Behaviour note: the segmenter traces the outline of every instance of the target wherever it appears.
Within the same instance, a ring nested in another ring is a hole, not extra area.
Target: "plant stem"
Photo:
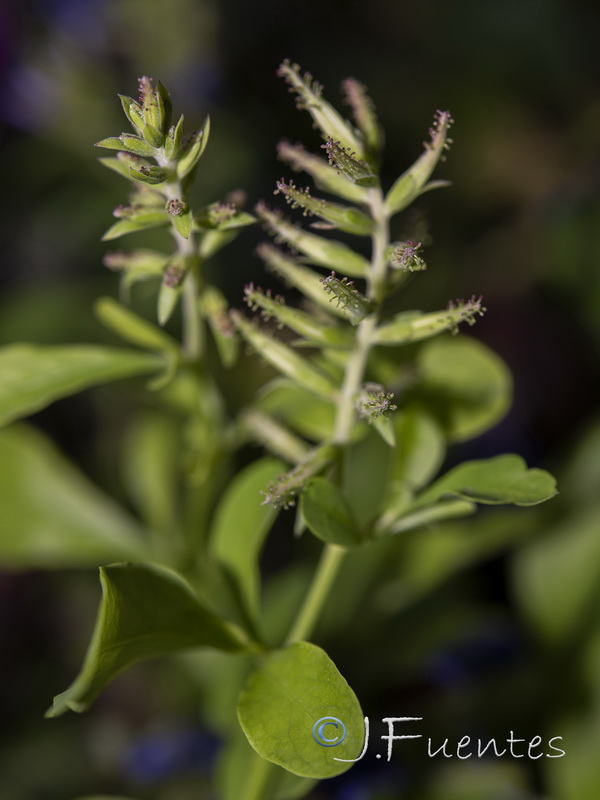
[[[378,320],[378,307],[385,293],[387,267],[385,253],[389,243],[388,215],[385,209],[383,196],[380,189],[373,189],[370,193],[371,214],[374,221],[374,230],[372,236],[372,258],[367,283],[367,296],[375,302],[376,311],[358,324],[355,349],[348,359],[338,402],[333,440],[336,445],[343,447],[349,443],[355,418],[355,398],[361,387],[374,340],[374,334]],[[347,551],[335,545],[327,544],[324,548],[310,587],[286,640],[287,645],[310,636]]]
[[[182,303],[183,321],[183,356],[191,361],[196,361],[200,358],[203,348],[203,333],[200,319],[198,311],[198,291],[197,278],[192,269],[186,277],[184,282]]]
[[[182,304],[183,324],[183,340],[182,344],[184,357],[190,361],[198,361],[203,351],[203,333],[198,310],[198,281],[197,274],[198,246],[195,233],[191,231],[187,239],[172,225],[171,230],[174,237],[179,255],[191,258],[193,264],[184,279]],[[165,195],[168,200],[176,200],[186,203],[184,188],[181,180],[177,175],[177,164],[165,156],[163,148],[156,155],[156,162],[167,171],[168,176]]]
[[[335,545],[328,545],[323,548],[322,554],[310,587],[297,617],[286,639],[286,644],[305,639],[309,637],[340,566],[346,551],[342,548]]]

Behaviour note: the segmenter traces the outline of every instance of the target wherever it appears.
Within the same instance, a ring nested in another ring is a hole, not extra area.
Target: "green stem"
[[[203,346],[203,332],[200,318],[198,310],[198,289],[197,278],[193,271],[190,271],[185,279],[183,290],[182,306],[183,316],[183,353],[185,358],[191,361],[197,361],[202,354]]]
[[[309,638],[341,564],[346,552],[343,548],[333,545],[325,545],[311,585],[298,615],[286,639],[286,644]]]
[[[377,311],[359,323],[356,338],[356,346],[347,363],[338,401],[333,440],[336,445],[343,447],[349,443],[355,418],[355,398],[359,391],[364,378],[369,356],[374,343],[374,335],[378,320]],[[286,640],[288,644],[310,636],[346,553],[342,548],[328,544],[324,548],[310,587]],[[385,210],[383,195],[380,189],[375,189],[370,192],[371,214],[375,224],[372,239],[372,256],[367,291],[368,297],[374,301],[377,308],[385,293],[387,270],[385,254],[389,241],[388,215]]]
[[[182,304],[183,322],[183,353],[185,358],[190,361],[199,361],[203,351],[203,332],[198,309],[198,277],[196,273],[197,266],[195,262],[198,258],[198,244],[196,234],[192,231],[186,240],[172,224],[171,230],[177,246],[178,253],[182,256],[192,257],[194,265],[188,272],[184,280]],[[177,175],[177,162],[166,158],[163,148],[156,155],[156,162],[167,171],[168,176],[165,195],[168,200],[177,200],[187,203],[183,183]]]

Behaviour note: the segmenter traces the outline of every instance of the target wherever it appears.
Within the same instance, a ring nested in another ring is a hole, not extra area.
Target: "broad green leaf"
[[[285,469],[283,462],[265,457],[245,468],[229,485],[216,510],[210,537],[210,549],[215,559],[226,568],[235,580],[248,612],[254,620],[258,613],[260,577],[258,560],[265,536],[274,522],[277,512],[272,506],[262,505],[263,492]]]
[[[69,345],[48,347],[24,344],[16,344],[0,349],[0,425],[43,409],[57,399],[71,395],[93,386],[132,376],[156,372],[164,368],[165,363],[162,357],[130,350],[86,345]]]
[[[148,548],[138,525],[110,498],[106,496],[73,467],[41,434],[25,425],[18,425],[0,430],[0,562],[4,568],[59,568],[96,566],[104,562],[128,558],[142,559],[148,555]]]
[[[453,495],[467,500],[485,504],[513,504],[523,506],[535,505],[551,498],[557,493],[555,480],[548,472],[538,469],[528,469],[523,459],[515,454],[506,454],[489,459],[466,462],[451,470],[418,496],[416,505],[425,505],[434,503],[445,495]]]
[[[323,541],[347,547],[351,547],[360,543],[362,539],[361,533],[341,492],[332,482],[324,478],[318,477],[312,479],[307,485],[301,496],[301,507],[304,521],[313,534]]]
[[[190,587],[178,573],[159,565],[124,563],[99,568],[103,594],[94,631],[81,671],[73,683],[66,691],[54,698],[53,706],[46,712],[49,717],[58,716],[70,709],[77,712],[85,711],[96,697],[119,673],[140,660],[194,647],[211,647],[230,652],[244,652],[249,644],[242,631],[231,623],[218,616],[199,601]]]
[[[131,800],[131,798],[126,798],[122,796],[95,795],[91,796],[80,797],[75,800]]]
[[[269,772],[262,791],[272,800],[295,800],[304,797],[316,783],[315,779],[298,776],[262,759],[252,748],[238,726],[238,731],[231,737],[219,755],[216,776],[216,785],[220,800],[256,800],[256,786],[253,781],[254,776],[259,777],[263,771]]]
[[[342,493],[359,528],[365,528],[371,524],[377,515],[385,495],[388,484],[388,476],[393,452],[374,430],[369,428],[367,435],[345,448],[342,467]]]
[[[356,759],[361,754],[365,731],[362,711],[356,696],[325,651],[311,643],[299,642],[267,655],[260,667],[250,678],[240,696],[238,714],[242,728],[252,746],[260,756],[300,776],[324,779],[344,772],[352,765],[335,759]],[[338,746],[325,746],[316,740],[334,739],[336,734],[340,740]],[[333,725],[327,726],[327,718],[334,718]]]
[[[541,538],[516,554],[513,567],[513,581],[517,597],[527,616],[546,639],[553,641],[568,640],[597,617],[597,609],[600,598],[600,509],[597,505],[589,509],[584,509],[567,518]]]
[[[427,484],[440,468],[445,455],[445,441],[438,423],[428,414],[416,408],[410,408],[395,415],[394,418],[397,447],[394,454],[391,476],[392,480],[404,482],[414,489],[418,489]]]
[[[450,441],[465,441],[478,435],[492,427],[504,416],[510,405],[512,386],[510,373],[503,361],[486,346],[462,334],[458,337],[442,337],[427,343],[419,350],[418,367],[420,382],[415,392],[416,400],[439,421]]]

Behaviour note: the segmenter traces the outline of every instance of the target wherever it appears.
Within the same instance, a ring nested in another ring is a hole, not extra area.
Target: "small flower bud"
[[[425,261],[421,258],[420,253],[422,249],[421,242],[414,243],[410,240],[399,244],[395,249],[392,254],[390,262],[393,268],[411,272],[416,271],[422,271],[426,269]]]
[[[167,213],[173,216],[180,216],[184,214],[187,209],[187,204],[179,198],[169,199],[165,206]]]
[[[364,419],[371,424],[383,415],[396,410],[397,406],[391,402],[394,398],[393,393],[385,392],[384,387],[376,383],[369,382],[364,384],[355,401],[355,407],[360,418]]]

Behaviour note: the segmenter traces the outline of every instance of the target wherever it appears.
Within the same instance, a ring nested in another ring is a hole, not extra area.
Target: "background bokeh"
[[[425,195],[417,208],[399,221],[399,233],[427,241],[429,271],[406,289],[407,306],[436,309],[452,298],[483,294],[488,311],[473,333],[507,360],[515,379],[515,401],[508,418],[482,438],[454,450],[453,460],[513,451],[559,475],[561,496],[540,509],[479,515],[466,538],[459,525],[444,534],[456,544],[417,559],[412,598],[398,598],[395,581],[412,573],[391,577],[371,598],[394,609],[393,635],[362,628],[360,616],[336,634],[325,618],[323,625],[346,675],[372,717],[418,714],[428,719],[432,736],[519,731],[521,736],[565,736],[567,757],[556,761],[425,762],[418,753],[387,765],[370,761],[315,790],[314,797],[354,800],[411,796],[423,800],[596,799],[600,790],[600,622],[600,368],[600,64],[597,54],[600,13],[597,3],[569,0],[350,1],[277,0],[13,0],[0,5],[0,99],[2,167],[0,342],[107,341],[90,308],[98,293],[117,294],[117,277],[100,266],[106,247],[99,240],[124,192],[121,180],[98,165],[92,143],[124,129],[117,92],[135,95],[137,78],[146,73],[166,84],[192,128],[210,111],[214,129],[196,193],[207,202],[243,186],[250,204],[270,196],[283,169],[274,148],[280,138],[320,143],[274,71],[284,56],[297,61],[323,82],[328,99],[339,101],[339,81],[352,74],[368,86],[386,133],[386,175],[390,182],[418,156],[435,108],[450,108],[455,119],[452,150],[436,176],[452,180],[452,188]],[[43,722],[43,711],[78,669],[99,595],[94,571],[0,574],[0,797],[4,800],[62,800],[96,792],[162,800],[210,797],[206,784],[218,743],[201,724],[193,682],[181,681],[176,667],[154,663],[123,676],[87,715]],[[112,399],[82,394],[35,416],[35,423],[100,484],[119,495],[114,472]],[[233,305],[240,305],[242,286],[263,273],[253,250],[262,233],[252,228],[218,259],[216,278]],[[135,301],[143,308],[150,298],[141,287]]]

